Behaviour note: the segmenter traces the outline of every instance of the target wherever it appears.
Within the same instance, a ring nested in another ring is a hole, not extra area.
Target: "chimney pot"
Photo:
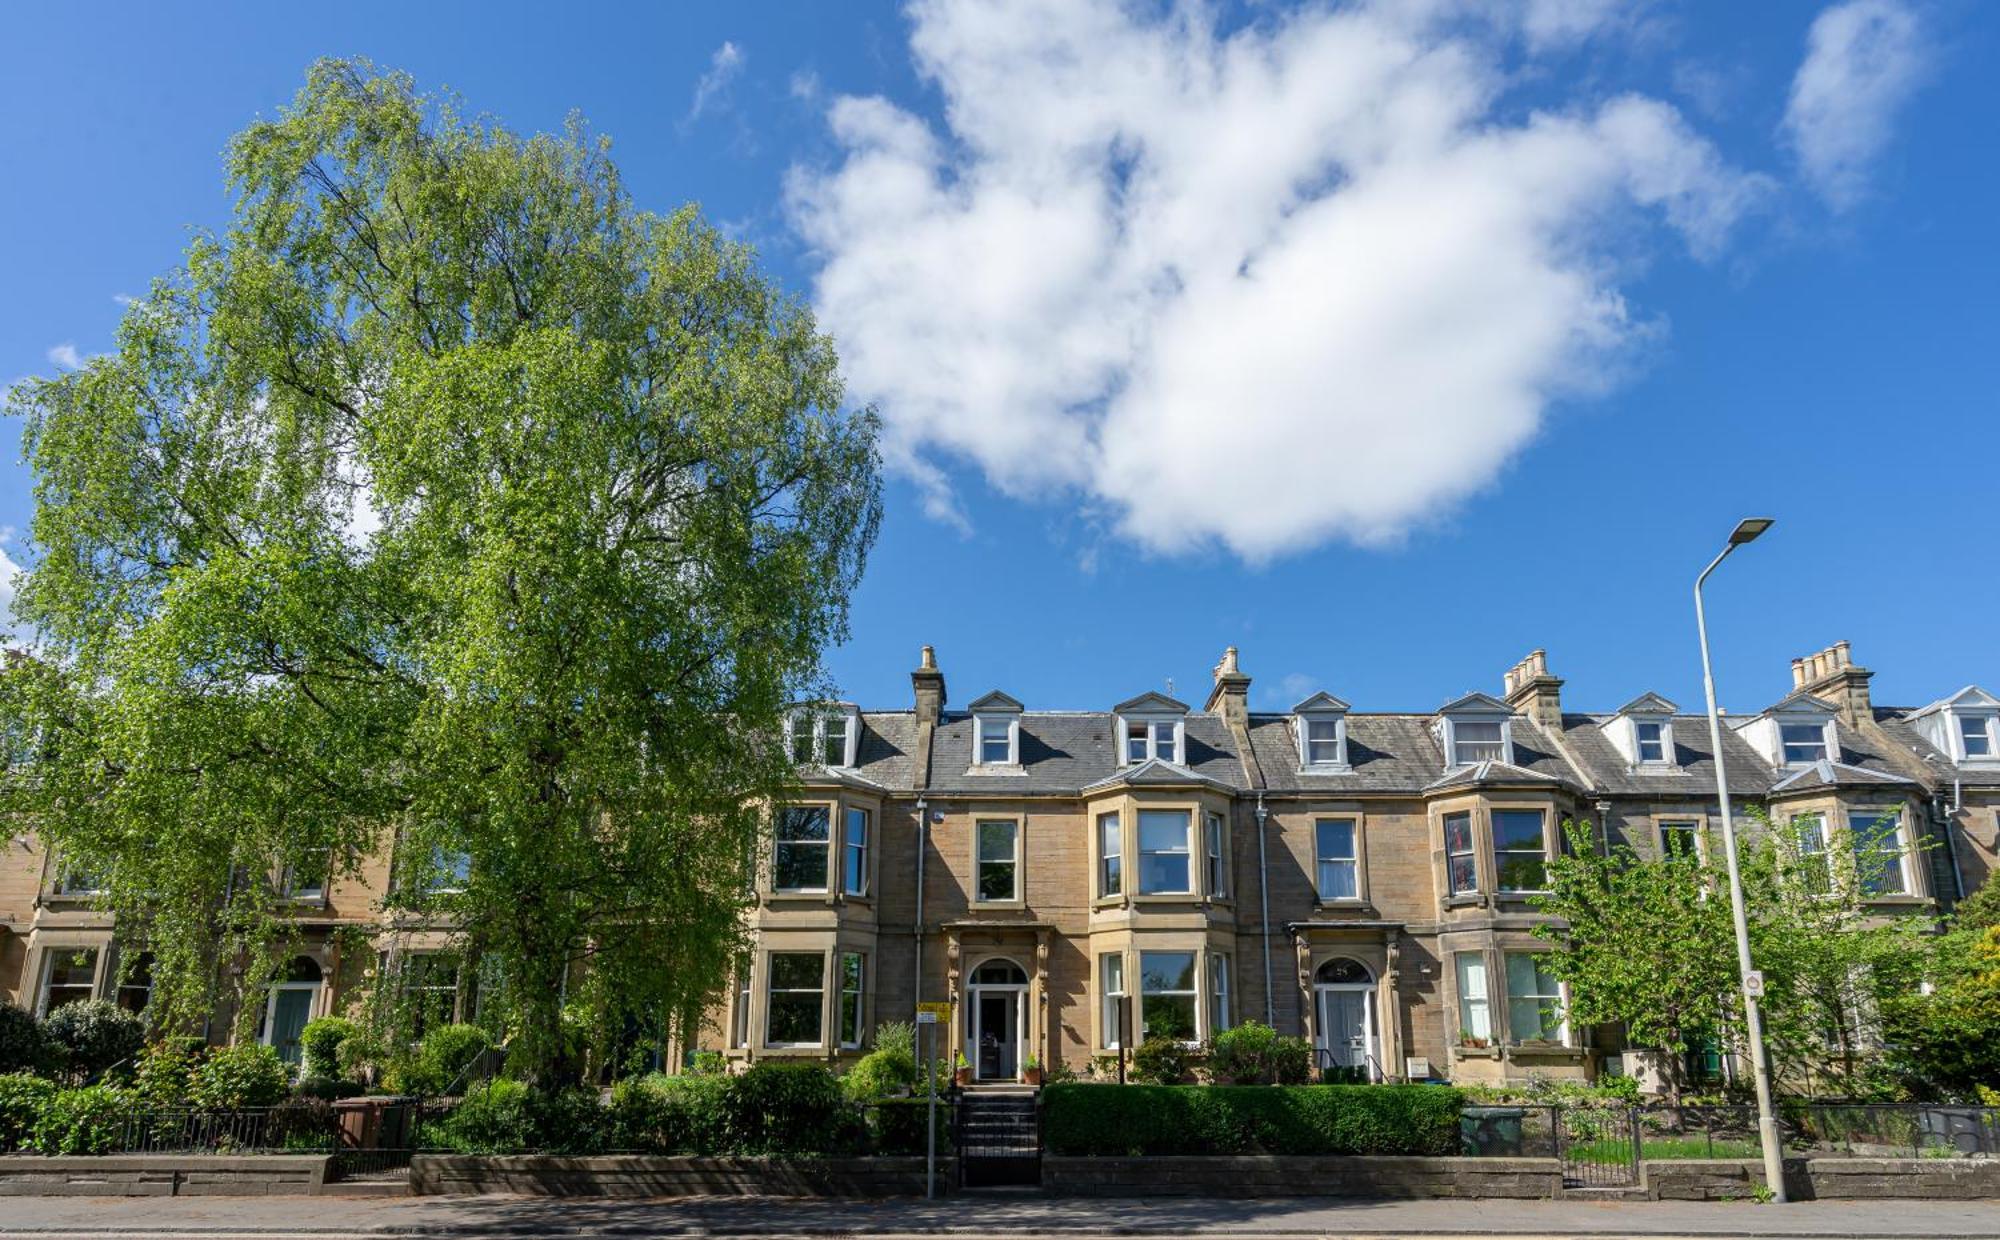
[[[1833,649],[1838,667],[1845,668],[1852,665],[1850,643],[1846,640],[1842,640],[1835,643]]]
[[[934,647],[930,645],[921,646],[920,666],[921,670],[936,670],[937,666],[935,656]]]
[[[1803,687],[1806,679],[1805,662],[1803,657],[1791,659],[1791,666],[1795,690]]]

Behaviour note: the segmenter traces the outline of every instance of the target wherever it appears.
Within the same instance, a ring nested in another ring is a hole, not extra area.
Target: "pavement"
[[[142,1198],[72,1197],[0,1197],[0,1236],[345,1237],[839,1236],[1070,1237],[1323,1237],[1329,1240],[1386,1240],[1390,1237],[1797,1238],[1925,1237],[1931,1240],[2000,1237],[2000,1201],[1818,1201],[1784,1205],[1731,1202],[1284,1199],[1280,1200],[1082,1199],[980,1193],[929,1201],[718,1198],[643,1201],[500,1196],[361,1198],[287,1196]]]

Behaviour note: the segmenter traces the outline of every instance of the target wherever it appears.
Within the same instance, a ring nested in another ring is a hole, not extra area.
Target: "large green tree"
[[[731,960],[758,802],[782,791],[790,771],[773,738],[785,702],[824,689],[821,652],[846,634],[848,602],[880,519],[877,422],[843,407],[834,351],[812,317],[688,207],[663,218],[634,208],[603,143],[582,129],[524,139],[358,62],[321,62],[291,107],[239,134],[226,153],[235,214],[127,312],[112,355],[13,391],[35,487],[30,569],[16,607],[43,637],[36,659],[8,672],[8,800],[70,864],[103,872],[123,931],[149,942],[164,1020],[190,1022],[232,987],[257,987],[282,956],[284,871],[347,873],[394,843],[393,911],[455,926],[460,946],[488,961],[522,1063],[539,1075],[559,1061],[564,987],[596,1004],[598,1029],[691,1018]]]

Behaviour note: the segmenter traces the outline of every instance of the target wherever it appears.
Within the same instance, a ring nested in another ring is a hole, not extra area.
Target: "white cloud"
[[[818,74],[810,70],[798,70],[790,76],[788,84],[789,93],[795,99],[808,104],[815,103],[819,100],[822,88]]]
[[[1794,79],[1782,127],[1806,180],[1835,210],[1849,209],[1865,196],[1870,168],[1890,140],[1898,111],[1918,85],[1927,58],[1923,31],[1913,8],[1896,0],[1848,0],[1822,11],[1809,30],[1806,55]]]
[[[85,360],[72,342],[63,342],[46,350],[46,358],[53,365],[72,370],[81,368]]]
[[[739,74],[746,58],[741,49],[731,41],[725,41],[711,55],[709,69],[698,79],[688,111],[680,124],[683,129],[693,124],[721,97],[735,77]]]
[[[1526,116],[1502,108],[1507,32],[1460,20],[1441,2],[1314,10],[1220,35],[1194,6],[1149,19],[1109,0],[919,0],[912,8],[914,59],[943,94],[946,132],[883,98],[837,97],[827,113],[844,158],[829,170],[794,169],[787,194],[794,225],[817,252],[816,309],[839,343],[851,395],[881,406],[888,459],[923,488],[933,514],[954,514],[949,465],[972,465],[1013,496],[1081,495],[1125,536],[1160,553],[1218,543],[1253,561],[1331,540],[1389,542],[1488,483],[1537,433],[1552,399],[1602,387],[1645,321],[1627,308],[1619,282],[1649,250],[1633,219],[1663,218],[1697,254],[1713,253],[1767,184],[1732,168],[1665,103],[1629,95]]]

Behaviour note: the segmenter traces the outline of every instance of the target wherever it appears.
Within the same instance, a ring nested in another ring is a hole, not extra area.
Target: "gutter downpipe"
[[[1262,954],[1266,1005],[1266,1026],[1275,1029],[1275,1011],[1271,954],[1270,921],[1265,833],[1267,812],[1261,790],[1254,810],[1258,828],[1257,836],[1258,844],[1260,888]]]
[[[913,931],[915,942],[915,971],[913,979],[913,1016],[916,1009],[914,1005],[921,1002],[921,986],[923,974],[924,944],[923,913],[925,859],[928,823],[927,800],[920,794],[915,803],[917,816],[916,845],[916,893]]]

